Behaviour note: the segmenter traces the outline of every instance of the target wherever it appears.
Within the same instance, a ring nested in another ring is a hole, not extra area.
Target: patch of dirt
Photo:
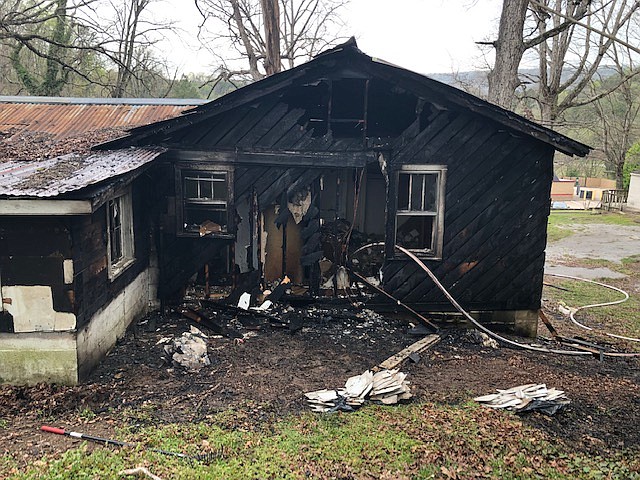
[[[155,313],[132,327],[83,385],[72,387],[41,385],[30,387],[0,386],[0,453],[9,453],[26,463],[47,453],[60,452],[77,445],[74,439],[39,432],[40,425],[47,424],[99,436],[118,437],[117,428],[127,427],[130,431],[141,426],[206,420],[208,415],[232,408],[243,413],[234,420],[243,419],[240,428],[260,429],[281,416],[307,410],[302,394],[315,389],[341,387],[347,378],[374,366],[419,338],[408,334],[409,320],[401,317],[365,319],[343,314],[342,307],[328,307],[316,321],[306,323],[297,333],[268,326],[239,345],[226,338],[209,338],[209,349],[212,365],[196,373],[188,373],[164,363],[161,338],[176,336],[189,329],[189,322],[176,314],[164,316]],[[640,424],[640,359],[606,359],[603,363],[591,357],[574,358],[501,348],[494,350],[471,344],[461,328],[443,332],[443,341],[422,354],[420,363],[404,365],[416,397],[412,400],[452,404],[468,401],[474,396],[525,383],[542,383],[565,390],[572,402],[568,409],[551,418],[535,413],[524,416],[523,421],[581,449],[607,454],[612,449],[640,445],[640,430],[631,426]]]

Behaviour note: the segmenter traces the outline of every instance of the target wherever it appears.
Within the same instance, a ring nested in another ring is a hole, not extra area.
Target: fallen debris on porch
[[[185,332],[179,337],[175,338],[168,344],[164,346],[164,351],[167,356],[166,359],[174,365],[183,367],[190,371],[198,371],[204,367],[212,364],[207,352],[207,336],[195,327],[191,326],[190,332]]]
[[[325,389],[306,393],[307,402],[313,411],[325,413],[339,411],[353,411],[364,404],[366,400],[387,405],[395,404],[402,400],[409,400],[412,396],[409,383],[406,379],[406,374],[396,370],[382,370],[374,374],[371,370],[367,370],[363,374],[351,377],[347,380],[343,389],[333,390]]]
[[[549,388],[544,384],[528,384],[510,388],[506,390],[497,389],[498,393],[486,395],[474,398],[474,401],[481,403],[488,407],[496,409],[505,409],[519,413],[537,410],[548,415],[553,415],[559,410],[567,406],[570,402],[564,391],[553,388]]]

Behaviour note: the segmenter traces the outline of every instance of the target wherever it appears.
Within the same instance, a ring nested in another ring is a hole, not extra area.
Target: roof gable
[[[182,116],[132,129],[129,136],[102,145],[97,148],[120,148],[128,146],[141,146],[166,142],[179,137],[178,133],[224,119],[226,115],[250,115],[259,116],[256,111],[262,109],[265,114],[269,111],[263,107],[270,97],[281,98],[288,90],[297,85],[308,85],[327,79],[362,78],[386,82],[394,88],[409,92],[438,108],[447,109],[462,109],[491,120],[512,130],[550,145],[557,150],[570,155],[585,156],[591,148],[521,116],[453,87],[414,72],[375,59],[365,54],[358,49],[354,39],[344,44],[322,53],[309,62],[246,86],[208,103],[184,112]],[[208,146],[228,148],[234,146],[227,144],[220,145],[209,140]]]

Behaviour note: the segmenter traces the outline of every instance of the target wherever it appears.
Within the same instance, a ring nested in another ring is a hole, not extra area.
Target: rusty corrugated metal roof
[[[126,149],[97,152],[89,154],[70,154],[46,160],[27,162],[11,161],[0,163],[0,196],[39,197],[52,197],[68,192],[74,191],[132,171],[152,161],[166,150],[162,148],[130,148]]]
[[[55,140],[85,132],[109,128],[140,126],[176,116],[185,110],[206,102],[205,100],[147,99],[96,99],[37,97],[0,97],[0,131],[25,132],[37,132],[50,134]]]

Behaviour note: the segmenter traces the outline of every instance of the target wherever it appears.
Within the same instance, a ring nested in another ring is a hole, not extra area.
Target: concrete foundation
[[[87,326],[78,331],[68,331],[0,333],[0,383],[23,384],[33,384],[41,382],[74,385],[89,373],[124,334],[128,326],[135,320],[143,316],[156,304],[157,292],[157,267],[151,267],[141,273],[112,300],[93,316]],[[40,306],[42,301],[35,304]],[[15,297],[17,292],[12,291]]]
[[[78,381],[76,338],[75,332],[34,332],[30,333],[0,333],[0,382],[4,383],[32,385],[41,382],[75,385]]]
[[[85,377],[91,370],[106,354],[124,334],[128,326],[135,320],[143,316],[149,311],[151,295],[157,296],[152,280],[154,276],[148,268],[121,291],[113,300],[94,315],[88,325],[77,332],[77,354],[79,378]]]
[[[519,310],[515,311],[472,312],[472,316],[478,320],[486,327],[498,331],[507,331],[525,337],[534,338],[537,336],[538,322],[538,310]]]

